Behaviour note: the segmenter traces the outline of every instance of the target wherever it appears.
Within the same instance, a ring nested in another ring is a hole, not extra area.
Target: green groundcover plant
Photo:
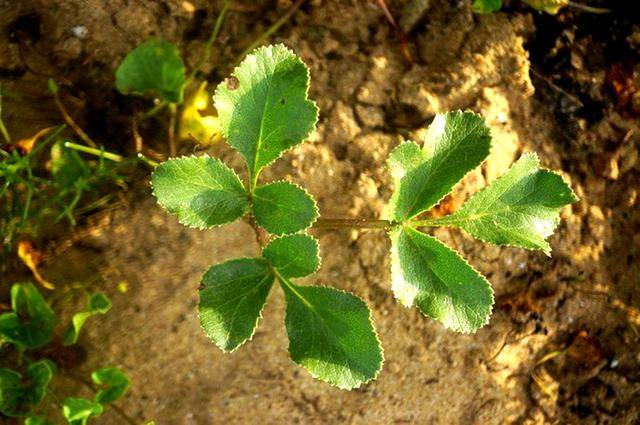
[[[117,368],[109,367],[98,369],[91,374],[91,378],[97,390],[93,400],[75,397],[68,397],[62,400],[49,388],[49,384],[58,372],[58,368],[52,360],[45,358],[33,359],[41,353],[43,348],[52,343],[55,337],[56,315],[49,304],[32,283],[16,283],[11,288],[11,311],[0,315],[0,346],[5,353],[12,347],[18,355],[17,368],[0,367],[0,414],[10,417],[25,417],[25,425],[46,425],[52,423],[42,415],[43,401],[48,396],[59,405],[63,417],[72,425],[85,425],[89,419],[101,416],[105,407],[122,396],[129,386],[130,381],[126,374]],[[80,332],[87,319],[93,315],[104,314],[110,310],[112,304],[105,294],[98,292],[87,296],[87,305],[83,310],[74,314],[70,324],[65,328],[62,338],[64,346],[68,346],[76,343]]]
[[[525,153],[505,174],[471,197],[456,213],[439,218],[425,218],[423,214],[439,203],[466,174],[483,163],[491,148],[491,135],[482,118],[472,112],[453,112],[436,115],[421,144],[406,140],[391,152],[387,164],[395,184],[386,220],[321,219],[314,198],[302,188],[288,181],[262,182],[259,178],[262,170],[310,135],[318,120],[318,108],[308,97],[309,71],[302,61],[282,44],[255,49],[216,90],[214,100],[225,139],[244,158],[247,168],[246,183],[222,161],[205,155],[170,159],[155,169],[152,178],[153,192],[161,205],[184,225],[201,229],[213,228],[243,218],[252,224],[262,248],[260,257],[234,259],[211,267],[204,275],[199,289],[199,316],[203,330],[224,353],[234,351],[253,336],[272,287],[277,281],[286,298],[286,328],[291,358],[318,379],[344,389],[353,389],[375,378],[383,365],[383,352],[366,303],[355,295],[331,287],[303,285],[295,280],[316,273],[320,264],[318,241],[306,232],[315,223],[324,227],[366,227],[384,229],[391,239],[391,290],[403,306],[416,306],[423,314],[458,332],[474,332],[488,322],[494,301],[492,288],[487,280],[452,249],[420,229],[427,227],[454,226],[485,242],[551,252],[547,239],[558,225],[560,209],[578,199],[558,174],[541,168],[536,154]]]

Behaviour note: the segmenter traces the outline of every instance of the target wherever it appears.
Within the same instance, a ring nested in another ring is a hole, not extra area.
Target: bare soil
[[[555,17],[537,14],[512,0],[503,12],[485,16],[472,15],[469,0],[433,0],[430,12],[408,36],[413,64],[402,55],[398,37],[375,2],[311,0],[270,40],[285,43],[301,56],[311,69],[311,94],[321,109],[320,123],[311,140],[280,159],[263,179],[288,178],[306,187],[317,199],[323,217],[382,217],[392,186],[383,164],[390,150],[405,138],[418,139],[436,112],[467,108],[483,114],[492,130],[495,145],[486,163],[457,186],[448,206],[456,209],[469,195],[500,175],[524,151],[536,151],[546,167],[560,170],[582,200],[562,212],[562,224],[551,240],[552,257],[519,249],[488,246],[459,231],[436,230],[433,234],[460,250],[493,284],[497,303],[489,325],[472,335],[459,335],[395,302],[390,291],[388,241],[381,231],[312,231],[320,240],[323,257],[322,269],[306,282],[327,284],[357,293],[371,306],[387,359],[378,380],[349,393],[314,380],[288,358],[281,292],[275,287],[253,340],[231,355],[221,353],[200,330],[196,312],[198,279],[211,264],[258,252],[249,226],[239,223],[207,232],[186,229],[156,206],[143,174],[118,207],[89,218],[73,236],[50,244],[46,276],[56,282],[83,282],[95,277],[115,302],[111,313],[89,324],[66,374],[85,377],[98,365],[119,365],[130,374],[134,387],[118,405],[138,422],[155,418],[157,424],[270,423],[409,423],[460,424],[547,423],[628,424],[640,422],[640,307],[639,112],[640,19],[614,1],[611,16],[593,16],[567,9]],[[4,106],[12,133],[23,137],[60,120],[45,91],[46,75],[61,79],[74,115],[96,140],[117,151],[131,152],[130,115],[137,103],[115,94],[112,74],[125,53],[152,35],[177,42],[192,65],[222,2],[163,0],[23,0],[17,4],[0,0],[0,71],[6,87],[26,95]],[[291,5],[286,1],[236,2],[203,75],[214,84],[228,73],[241,50]],[[241,160],[228,146],[216,144],[211,151],[240,170]],[[144,138],[158,150],[166,150],[161,137],[148,127]],[[109,410],[95,423],[120,424],[123,418]],[[83,388],[65,377],[58,384],[61,393]],[[388,1],[392,13],[399,14],[405,1]],[[115,287],[125,281],[129,290],[122,295]]]

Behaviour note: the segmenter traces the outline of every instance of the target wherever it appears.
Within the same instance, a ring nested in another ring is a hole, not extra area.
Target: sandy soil
[[[258,252],[251,230],[242,223],[206,232],[185,229],[156,206],[143,179],[128,193],[126,206],[92,217],[71,244],[56,244],[56,255],[44,270],[53,281],[81,281],[100,275],[98,284],[114,298],[113,312],[93,322],[81,339],[84,359],[69,366],[72,374],[88,374],[95,366],[109,364],[123,367],[135,383],[120,407],[138,421],[155,419],[157,424],[270,423],[443,423],[447,424],[636,423],[640,420],[640,342],[638,306],[640,302],[638,182],[640,131],[637,118],[611,101],[605,76],[610,62],[594,38],[579,31],[566,33],[562,52],[572,64],[553,62],[540,39],[553,38],[538,26],[545,21],[522,7],[489,16],[473,16],[469,1],[434,0],[430,16],[409,35],[415,64],[406,63],[393,31],[373,1],[310,1],[273,39],[291,46],[311,68],[311,95],[322,109],[318,130],[307,143],[288,154],[263,176],[265,180],[288,177],[306,187],[317,198],[323,217],[381,217],[392,186],[383,164],[388,152],[404,138],[418,138],[436,112],[467,108],[485,115],[494,137],[494,147],[486,164],[457,187],[450,203],[455,207],[502,172],[524,151],[538,151],[544,166],[561,170],[582,200],[564,211],[562,224],[552,239],[553,258],[519,249],[487,246],[458,231],[437,230],[434,234],[458,249],[494,284],[497,302],[490,324],[473,335],[458,335],[395,302],[390,291],[388,242],[384,234],[373,231],[312,231],[320,240],[323,257],[322,269],[306,282],[327,284],[357,293],[371,306],[387,359],[379,379],[354,392],[344,392],[314,380],[288,358],[281,291],[274,289],[254,340],[227,356],[210,343],[199,327],[196,312],[198,279],[210,264]],[[127,150],[129,136],[122,129],[129,106],[113,93],[113,71],[125,53],[153,34],[178,42],[189,53],[201,46],[214,13],[204,2],[191,1],[198,13],[184,9],[183,2],[54,0],[47,8],[40,8],[42,1],[26,1],[3,15],[4,24],[36,12],[40,33],[30,41],[0,40],[12,56],[0,55],[0,66],[13,88],[42,86],[43,78],[22,67],[26,56],[44,72],[66,75],[84,124],[107,146]],[[213,82],[226,74],[235,55],[289,5],[283,0],[275,11],[269,2],[250,2],[231,13],[206,74]],[[242,160],[226,146],[217,145],[212,152],[239,169]],[[56,115],[46,109],[28,116],[32,126],[56,119]],[[95,423],[118,424],[123,420],[110,410]],[[578,98],[557,84],[573,80]],[[88,28],[85,39],[72,35],[77,24]],[[63,379],[58,384],[63,392],[78,385]],[[10,124],[18,132],[23,117],[13,115]],[[586,111],[597,103],[603,111],[594,117]],[[115,289],[124,280],[130,287],[125,295]],[[403,2],[389,2],[395,12]]]

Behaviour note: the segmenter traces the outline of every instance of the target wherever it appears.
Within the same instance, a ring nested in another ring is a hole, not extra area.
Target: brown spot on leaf
[[[239,86],[240,82],[239,81],[236,77],[232,76],[226,78],[226,84],[228,89],[234,91],[232,90],[236,90]]]

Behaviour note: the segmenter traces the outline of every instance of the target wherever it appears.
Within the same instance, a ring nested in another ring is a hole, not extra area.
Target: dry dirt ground
[[[71,282],[101,276],[97,285],[112,295],[113,311],[90,324],[81,340],[85,360],[71,366],[73,374],[86,375],[97,365],[117,365],[128,371],[134,386],[119,406],[138,422],[155,418],[157,424],[266,423],[442,424],[637,423],[640,419],[640,317],[634,307],[640,306],[640,214],[638,210],[640,130],[637,117],[613,101],[605,80],[611,60],[596,39],[574,28],[580,21],[575,12],[567,12],[566,23],[535,15],[522,6],[488,16],[472,15],[469,0],[434,0],[428,17],[408,36],[414,65],[404,59],[396,36],[374,1],[310,1],[271,39],[289,45],[311,67],[311,95],[322,109],[318,128],[309,141],[279,160],[263,179],[288,178],[306,187],[317,198],[323,217],[383,217],[392,182],[383,165],[388,152],[404,138],[418,138],[436,112],[468,108],[484,115],[493,132],[494,146],[488,161],[456,188],[449,206],[458,207],[469,195],[499,175],[524,151],[538,152],[544,165],[561,171],[582,200],[562,212],[562,224],[551,240],[552,257],[519,249],[487,246],[458,231],[438,230],[433,234],[460,250],[493,284],[497,303],[489,325],[472,335],[458,335],[394,301],[390,291],[388,241],[383,233],[374,231],[312,231],[320,240],[323,257],[322,269],[306,282],[327,284],[359,294],[371,307],[387,360],[378,380],[349,393],[316,381],[288,359],[282,293],[275,287],[254,339],[231,355],[221,353],[200,330],[196,312],[198,279],[210,264],[258,252],[250,228],[242,223],[204,232],[184,228],[155,205],[144,176],[127,195],[127,206],[92,217],[71,244],[62,245],[45,270],[50,280]],[[11,87],[44,93],[44,78],[32,71],[63,76],[76,99],[78,117],[101,143],[126,152],[131,137],[121,130],[128,104],[113,92],[113,71],[126,52],[151,35],[177,42],[193,64],[220,3],[172,1],[25,0],[18,6],[1,1],[4,26],[20,17],[29,23],[16,40],[3,34],[0,68]],[[214,83],[228,72],[234,56],[289,6],[289,2],[245,2],[232,11],[204,75]],[[55,110],[24,111],[8,120],[17,133],[26,121],[31,134],[40,121],[56,120]],[[242,161],[227,146],[217,145],[211,150],[238,169]],[[540,27],[545,19],[565,27],[556,38]],[[118,424],[123,420],[110,410],[95,423]],[[624,42],[633,48],[640,39],[637,26]],[[61,393],[77,386],[64,379],[57,384]],[[559,41],[554,54],[569,58],[554,62],[549,53]],[[115,286],[126,280],[129,290],[121,295]],[[388,2],[394,14],[406,2]],[[86,27],[86,36],[73,35],[76,26]],[[597,115],[586,109],[593,104],[601,105]],[[533,48],[539,62],[532,65]]]

